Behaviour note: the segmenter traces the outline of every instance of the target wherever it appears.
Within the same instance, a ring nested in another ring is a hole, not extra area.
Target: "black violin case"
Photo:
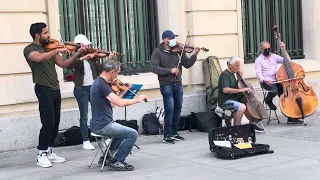
[[[269,144],[256,144],[256,139],[254,125],[252,124],[246,124],[244,125],[240,125],[221,127],[211,129],[208,134],[209,144],[209,148],[211,152],[215,153],[216,157],[224,159],[235,159],[247,156],[257,155],[260,154],[272,153],[275,151],[271,150]],[[222,146],[220,141],[224,141],[224,142],[232,145],[228,147],[223,144]],[[215,141],[219,141],[215,145]],[[239,145],[244,145],[248,147],[245,147]]]

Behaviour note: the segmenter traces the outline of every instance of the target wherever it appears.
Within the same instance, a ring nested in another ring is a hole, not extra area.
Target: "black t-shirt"
[[[111,103],[106,97],[111,93],[113,92],[110,86],[102,77],[98,77],[94,82],[93,84],[92,84],[90,97],[91,99],[92,121],[91,119],[90,126],[91,130],[100,130],[109,124],[109,123],[114,121],[113,118],[113,112],[112,108]]]
[[[221,108],[223,104],[223,103],[227,101],[228,100],[234,100],[239,101],[237,94],[227,94],[223,92],[223,88],[227,87],[235,89],[237,84],[237,79],[236,81],[235,75],[236,74],[232,73],[226,69],[220,74],[218,84],[218,104]]]

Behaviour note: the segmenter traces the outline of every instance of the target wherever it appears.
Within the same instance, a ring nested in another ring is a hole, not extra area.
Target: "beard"
[[[50,37],[49,37],[46,39],[45,39],[41,37],[40,39],[40,43],[44,45],[50,44],[49,43]]]

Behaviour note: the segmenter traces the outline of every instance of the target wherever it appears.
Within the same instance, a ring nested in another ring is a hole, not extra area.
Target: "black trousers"
[[[278,95],[279,96],[283,93],[283,89],[282,85],[278,83],[274,84],[270,85],[272,86],[266,84],[266,83],[263,82],[261,85],[262,85],[264,89],[268,90],[272,90],[275,92],[268,92],[267,97],[266,95],[265,101],[267,104],[271,103],[274,97]]]
[[[35,87],[35,93],[38,99],[39,103],[39,109],[42,126],[40,130],[39,139],[39,143],[37,148],[40,150],[47,150],[49,146],[52,146],[54,142],[58,132],[60,122],[61,102],[61,97],[60,90],[52,90],[45,86],[43,86],[36,84]]]

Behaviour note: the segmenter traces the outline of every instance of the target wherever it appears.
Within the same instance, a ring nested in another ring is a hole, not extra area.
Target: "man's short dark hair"
[[[39,34],[40,35],[42,31],[42,29],[46,27],[47,25],[45,23],[41,22],[39,22],[31,24],[29,32],[33,39],[35,39],[36,34]]]
[[[107,60],[103,65],[103,71],[106,72],[111,72],[113,70],[117,71],[119,70],[121,65],[119,61],[113,60]]]

